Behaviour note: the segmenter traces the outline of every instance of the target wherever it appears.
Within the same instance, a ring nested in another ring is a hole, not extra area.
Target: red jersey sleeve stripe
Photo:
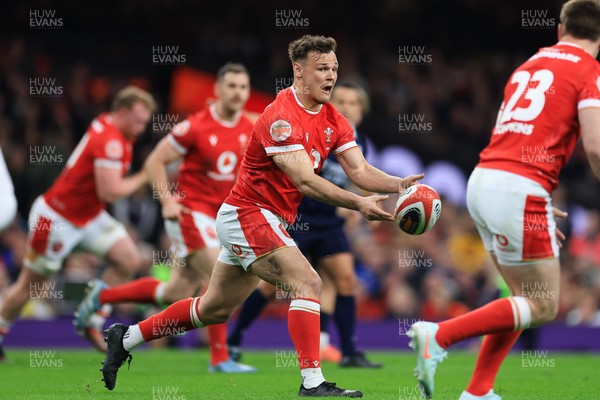
[[[337,148],[333,151],[335,155],[338,155],[350,149],[350,148],[357,147],[357,143],[355,141],[351,141]]]
[[[177,152],[183,155],[187,154],[187,149],[178,142],[177,141],[173,136],[169,134],[167,137],[167,139]]]
[[[581,110],[582,109],[591,107],[600,108],[600,99],[585,99],[578,102],[577,110]]]
[[[295,144],[291,145],[275,146],[266,147],[265,150],[267,154],[267,155],[278,154],[296,151],[303,150],[305,150],[303,146],[299,144]]]

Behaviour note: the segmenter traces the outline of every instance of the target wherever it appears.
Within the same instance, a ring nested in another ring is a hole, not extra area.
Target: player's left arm
[[[424,174],[411,175],[405,178],[391,176],[369,164],[358,147],[353,147],[337,155],[338,160],[351,182],[360,188],[369,192],[392,193],[402,191],[408,187],[414,185],[418,180],[423,178]]]
[[[94,176],[98,197],[103,201],[107,203],[113,203],[122,198],[128,197],[141,188],[147,181],[147,176],[144,171],[140,171],[129,176],[123,177],[120,169],[107,166],[98,165],[94,167]]]

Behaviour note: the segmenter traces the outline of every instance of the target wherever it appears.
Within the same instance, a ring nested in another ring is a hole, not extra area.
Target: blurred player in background
[[[30,293],[41,290],[45,281],[61,269],[63,261],[77,246],[105,257],[111,267],[104,271],[103,280],[111,284],[120,284],[130,279],[141,267],[141,259],[134,242],[128,235],[124,226],[109,215],[105,208],[105,203],[112,203],[134,193],[147,182],[147,174],[140,172],[125,177],[131,165],[133,144],[138,136],[143,133],[155,107],[153,96],[137,87],[127,87],[116,94],[110,112],[101,114],[94,120],[69,158],[63,171],[47,192],[36,199],[31,208],[29,218],[29,233],[24,265],[16,282],[8,288],[0,312],[0,343],[30,297]]]
[[[3,156],[2,150],[0,147],[0,233],[11,224],[15,217],[17,212],[17,201],[14,192],[14,187]]]
[[[217,232],[223,246],[204,296],[176,302],[160,313],[130,327],[115,323],[107,330],[108,352],[102,368],[103,378],[108,389],[114,389],[118,369],[131,357],[130,350],[141,344],[164,336],[152,329],[153,325],[173,320],[178,328],[187,330],[225,322],[254,289],[261,279],[279,287],[290,288],[292,300],[288,314],[288,330],[297,352],[302,381],[299,396],[322,397],[363,397],[358,390],[344,390],[325,380],[320,367],[319,348],[319,320],[321,280],[284,228],[296,219],[297,208],[303,195],[338,206],[360,211],[367,219],[394,221],[393,216],[379,207],[377,203],[389,197],[385,195],[362,197],[342,189],[319,176],[323,162],[331,152],[338,156],[341,165],[351,181],[365,191],[394,193],[420,179],[423,175],[414,175],[404,179],[390,176],[366,163],[354,139],[354,129],[328,102],[337,78],[336,41],[332,38],[306,35],[289,44],[288,52],[294,71],[293,87],[281,91],[274,102],[269,105],[257,120],[240,168],[239,178],[217,214]]]
[[[174,127],[172,132],[163,139],[149,156],[145,164],[145,168],[154,191],[161,202],[166,231],[173,244],[174,256],[179,262],[166,283],[152,277],[146,277],[118,286],[109,288],[103,281],[92,282],[90,291],[81,304],[76,315],[76,326],[91,326],[93,314],[104,305],[131,302],[161,305],[170,304],[197,294],[198,288],[207,286],[221,247],[215,228],[215,219],[219,208],[235,183],[243,153],[252,131],[253,123],[241,113],[250,93],[250,75],[242,64],[228,63],[218,70],[215,88],[216,102],[204,110],[193,115]],[[254,372],[255,368],[234,362],[229,357],[226,342],[227,331],[225,323],[208,326],[208,333],[211,355],[209,371],[231,373]],[[171,192],[166,168],[169,163],[183,158],[175,193]]]
[[[336,207],[305,196],[298,207],[298,218],[288,231],[297,244],[301,252],[316,265],[323,282],[320,300],[321,304],[320,316],[321,336],[320,344],[321,360],[339,363],[343,367],[381,367],[381,364],[370,362],[363,353],[356,350],[355,343],[356,305],[355,301],[356,285],[356,274],[354,268],[354,259],[347,239],[343,229],[345,219],[336,214]],[[350,123],[354,129],[355,140],[364,154],[367,140],[355,130],[369,107],[368,95],[361,87],[351,82],[341,82],[336,85],[331,97],[331,103]],[[269,301],[275,298],[276,287],[262,280],[245,302],[233,330],[228,338],[229,349],[234,359],[239,359],[241,355],[240,347],[245,332],[261,312]],[[323,164],[320,176],[342,188],[346,188],[349,183],[348,177],[334,155],[330,154]],[[340,335],[342,354],[330,344],[328,328],[329,319],[332,312]],[[307,226],[306,230],[293,228]]]
[[[514,72],[505,88],[504,97],[490,143],[480,154],[480,161],[470,177],[467,192],[468,208],[486,248],[512,292],[511,297],[496,300],[462,316],[439,323],[421,322],[414,324],[408,334],[417,353],[417,375],[426,395],[433,395],[436,365],[446,357],[446,348],[467,338],[485,335],[471,381],[459,399],[501,399],[493,390],[495,377],[505,357],[523,330],[552,321],[558,313],[560,271],[559,246],[565,235],[556,230],[555,217],[563,217],[567,214],[552,207],[550,194],[558,185],[558,174],[569,158],[580,134],[593,173],[600,179],[600,66],[596,60],[600,44],[600,0],[571,0],[563,5],[558,28],[559,42],[553,46],[541,49]]]

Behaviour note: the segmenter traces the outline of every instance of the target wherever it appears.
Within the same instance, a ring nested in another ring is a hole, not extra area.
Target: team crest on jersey
[[[284,141],[289,138],[292,132],[292,128],[290,123],[284,120],[276,120],[270,127],[270,134],[274,141],[280,142]]]
[[[52,250],[55,254],[56,253],[60,252],[63,248],[64,247],[62,243],[60,242],[56,242],[52,244]]]
[[[209,136],[209,142],[213,148],[214,147],[215,147],[218,141],[218,137],[214,134],[213,134]]]
[[[243,133],[239,135],[238,139],[241,146],[244,147],[246,144],[248,140],[248,138],[247,134]]]
[[[333,131],[330,127],[326,127],[328,128],[324,130],[324,134],[325,133],[327,137],[326,141],[327,143],[331,143],[331,136],[333,132]]]
[[[190,124],[189,120],[185,120],[180,123],[179,123],[174,126],[172,131],[175,136],[182,136],[186,134],[189,130],[190,128]]]
[[[105,152],[107,157],[111,159],[118,159],[122,158],[123,154],[123,147],[121,142],[115,139],[108,141],[105,146]]]

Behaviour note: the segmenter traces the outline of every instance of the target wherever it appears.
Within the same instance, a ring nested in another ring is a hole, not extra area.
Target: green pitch
[[[121,369],[115,390],[110,392],[103,387],[99,370],[103,355],[93,351],[73,351],[57,349],[31,351],[6,349],[11,362],[0,364],[0,399],[133,399],[156,400],[227,399],[295,399],[299,385],[299,374],[293,365],[294,354],[290,351],[245,352],[243,361],[259,368],[259,373],[246,375],[209,374],[207,370],[208,354],[206,350],[189,351],[143,350],[136,351],[129,372],[126,363]],[[543,353],[516,353],[511,355],[500,371],[496,392],[506,400],[511,399],[543,400],[600,399],[600,357],[596,355]],[[328,380],[337,382],[344,388],[361,389],[367,399],[419,400],[412,376],[414,356],[407,352],[368,353],[371,359],[385,363],[382,370],[342,369],[333,364],[323,364],[323,370]],[[438,367],[435,399],[456,399],[467,384],[475,361],[475,355],[470,353],[451,352],[449,358]]]

